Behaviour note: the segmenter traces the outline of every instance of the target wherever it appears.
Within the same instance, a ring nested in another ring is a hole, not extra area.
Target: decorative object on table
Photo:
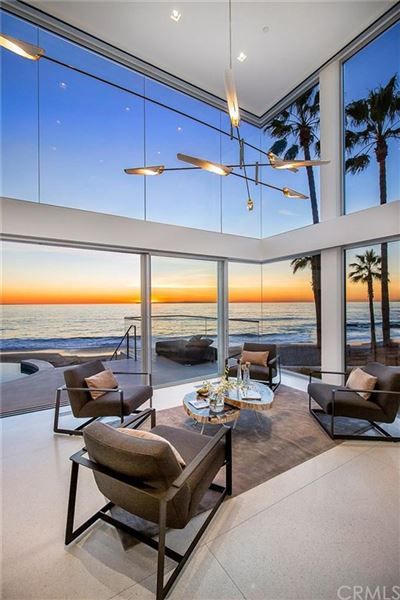
[[[190,403],[193,407],[197,409],[201,409],[209,407],[209,403],[207,400],[203,399],[197,400],[199,399],[193,399]]]
[[[236,381],[238,387],[241,385],[242,381],[242,366],[240,360],[238,360],[237,368],[237,372]],[[226,369],[228,372],[229,374],[229,370],[227,367]]]
[[[205,397],[209,396],[210,392],[213,388],[211,382],[205,381],[204,380],[201,386],[197,391],[197,393],[199,396],[203,396]]]
[[[244,363],[241,364],[242,376],[242,382],[244,390],[247,391],[250,387],[250,362],[246,362],[243,364]]]

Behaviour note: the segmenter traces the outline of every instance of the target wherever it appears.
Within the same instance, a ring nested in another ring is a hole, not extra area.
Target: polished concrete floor
[[[180,577],[170,598],[186,600],[232,600],[238,598],[266,600],[339,600],[355,598],[354,591],[380,588],[379,599],[396,597],[391,591],[400,581],[400,446],[395,444],[346,442],[225,503]],[[156,564],[155,551],[139,544],[125,552],[114,529],[104,524],[95,526],[76,543],[66,549],[63,540],[70,467],[68,457],[82,445],[80,439],[53,435],[51,431],[52,410],[3,419],[2,472],[3,543],[2,562],[2,598],[21,600],[91,599],[144,600],[153,598]],[[103,500],[96,490],[90,473],[81,473],[77,516],[80,520],[96,509]],[[179,404],[183,393],[193,385],[187,385],[155,391],[156,408],[164,408]],[[172,531],[169,535],[171,545],[182,548],[202,520],[200,515],[182,532]],[[300,388],[304,385],[301,379],[290,377],[284,382]]]

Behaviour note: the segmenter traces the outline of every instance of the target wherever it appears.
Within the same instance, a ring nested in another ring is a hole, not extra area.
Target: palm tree
[[[348,275],[350,281],[354,283],[361,283],[367,285],[370,319],[371,341],[371,348],[374,358],[376,358],[376,330],[375,323],[374,306],[373,302],[374,298],[374,287],[373,289],[374,280],[382,280],[382,272],[381,257],[379,256],[371,249],[366,251],[363,255],[356,255],[356,261],[350,264],[349,266],[351,270]]]
[[[320,105],[318,88],[314,87],[303,94],[269,123],[264,129],[278,140],[271,146],[270,151],[280,156],[283,155],[284,160],[293,160],[299,157],[300,150],[305,160],[311,160],[311,148],[318,156],[320,151],[319,132],[319,117]],[[313,167],[306,167],[310,195],[313,223],[319,223],[319,215]],[[288,138],[294,140],[288,149]]]
[[[400,96],[397,77],[395,74],[385,86],[380,86],[374,90],[370,90],[367,97],[349,103],[345,108],[346,120],[345,142],[347,153],[354,153],[346,159],[346,171],[355,174],[363,171],[370,165],[372,152],[374,152],[379,169],[380,204],[385,204],[387,200],[386,161],[388,154],[388,140],[400,138]],[[389,290],[388,255],[387,243],[382,243],[381,248],[381,265],[382,269],[381,288],[382,321],[383,341],[384,345],[388,345],[390,341],[390,313]]]
[[[294,259],[291,262],[294,275],[297,271],[304,270],[307,268],[311,268],[312,276],[311,284],[313,292],[315,305],[316,317],[317,347],[321,348],[321,298],[320,265],[320,255],[314,256],[305,256]]]
[[[319,126],[320,100],[318,87],[314,87],[297,98],[288,108],[284,110],[265,127],[265,130],[278,140],[271,146],[270,151],[280,156],[283,155],[284,160],[293,160],[300,157],[311,161],[311,149],[318,157],[320,153]],[[308,257],[312,273],[312,286],[315,300],[317,327],[317,346],[321,346],[321,309],[320,286],[320,254]],[[319,214],[313,166],[308,166],[306,169],[308,181],[313,224],[319,223]],[[289,145],[288,138],[293,142]]]

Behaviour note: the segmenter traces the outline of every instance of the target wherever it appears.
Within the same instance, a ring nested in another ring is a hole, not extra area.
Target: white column
[[[342,168],[342,117],[341,94],[341,65],[338,60],[321,71],[320,76],[320,123],[321,157],[331,161],[328,165],[321,167],[320,172],[321,202],[321,221],[326,221],[340,217],[342,210],[343,187]],[[340,247],[321,251],[321,279],[322,333],[321,363],[322,369],[337,371],[342,371],[344,367],[344,318],[343,273],[343,252]],[[324,381],[335,383],[341,383],[341,377],[325,375]]]
[[[142,358],[142,370],[146,372],[152,372],[151,330],[151,258],[149,254],[142,254],[141,257],[141,336]]]
[[[222,260],[218,262],[218,370],[221,375],[223,373],[225,366],[224,360],[228,355],[228,339],[229,341],[228,314],[229,307],[228,300],[228,260]]]

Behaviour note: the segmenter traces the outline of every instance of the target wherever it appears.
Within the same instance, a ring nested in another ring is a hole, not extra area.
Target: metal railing
[[[127,358],[130,358],[130,339],[131,335],[130,333],[133,328],[133,332],[134,331],[133,335],[134,341],[134,360],[137,361],[137,326],[133,324],[128,327],[128,328],[122,337],[119,343],[111,357],[111,361],[117,358],[118,353],[125,340],[126,342],[126,352]]]
[[[217,324],[218,318],[216,317],[201,315],[166,314],[168,315],[152,315],[152,321],[159,320],[180,320],[203,321],[204,323],[203,327],[204,335],[212,334],[209,326],[210,322]],[[256,332],[257,337],[260,337],[260,320],[255,318],[239,317],[233,317],[228,319],[229,322],[251,323],[255,325],[257,333]],[[123,321],[138,321],[142,318],[138,316],[134,316],[130,317],[125,317]],[[156,334],[153,330],[153,335],[157,335]],[[169,334],[165,334],[166,338]],[[216,327],[214,328],[216,332]]]

